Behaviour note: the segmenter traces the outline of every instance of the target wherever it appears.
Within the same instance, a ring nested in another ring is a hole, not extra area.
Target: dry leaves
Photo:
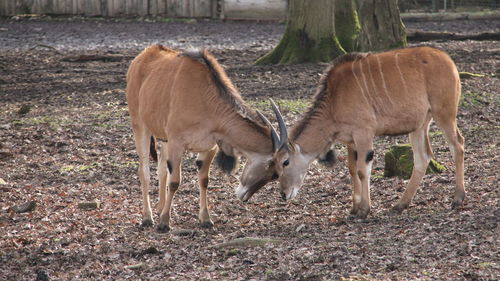
[[[372,183],[373,213],[365,220],[348,219],[351,202],[350,180],[344,159],[331,171],[314,164],[297,199],[290,202],[281,202],[276,182],[266,186],[247,203],[240,202],[234,195],[235,180],[215,170],[211,173],[209,188],[210,211],[215,225],[212,229],[199,228],[197,220],[198,202],[194,155],[188,155],[183,165],[183,183],[175,198],[172,216],[172,233],[158,233],[155,228],[141,228],[141,197],[136,173],[138,163],[134,148],[124,96],[124,76],[130,60],[140,49],[121,49],[114,60],[64,62],[63,58],[87,55],[78,51],[63,50],[59,53],[43,49],[0,49],[0,85],[2,108],[0,112],[0,280],[126,280],[150,280],[163,279],[186,280],[297,280],[301,279],[320,280],[385,280],[390,279],[495,280],[498,272],[498,143],[494,136],[499,122],[497,97],[498,79],[490,74],[499,67],[499,43],[495,41],[431,43],[449,52],[461,71],[489,74],[484,77],[463,80],[463,98],[459,114],[459,126],[466,139],[466,182],[468,193],[465,206],[459,211],[450,210],[454,176],[452,169],[441,174],[426,176],[409,210],[398,216],[389,215],[388,210],[401,197],[403,182],[398,179],[373,178]],[[252,62],[266,50],[240,48],[215,51],[228,68],[228,72],[246,100],[307,98],[313,93],[319,76],[325,65],[253,66]],[[143,23],[106,22],[106,32],[116,32],[124,36],[123,30],[136,29],[149,35],[160,34],[164,37],[183,36],[202,30],[207,34],[222,33],[233,28],[252,31],[265,47],[277,43],[279,32],[269,35],[269,28],[280,31],[283,27],[272,23],[259,24],[211,22],[186,30],[184,24],[158,25]],[[56,22],[26,22],[27,27],[36,27],[75,32],[87,28],[85,21],[63,25]],[[441,133],[432,133],[431,139],[437,159],[451,167],[449,150]],[[384,138],[377,139],[374,168],[378,172],[383,166],[383,151],[392,144],[406,142],[406,138]],[[245,237],[264,238],[281,243],[261,243],[257,246],[221,249],[210,247],[231,241],[243,241]],[[285,112],[288,123],[298,117],[296,111]],[[158,190],[152,187],[153,206],[157,204]],[[30,109],[21,115],[17,112],[25,104],[30,104]],[[100,50],[91,53],[105,56],[113,55]],[[345,157],[345,148],[339,147],[341,157]]]

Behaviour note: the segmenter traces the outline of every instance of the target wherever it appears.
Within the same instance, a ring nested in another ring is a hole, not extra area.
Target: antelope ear
[[[335,150],[331,149],[325,153],[319,156],[318,158],[318,162],[323,165],[327,167],[332,167],[336,164],[337,160],[337,154]]]
[[[297,144],[293,144],[293,146],[292,146],[294,150],[294,152],[299,153],[301,153],[301,149],[299,145]]]

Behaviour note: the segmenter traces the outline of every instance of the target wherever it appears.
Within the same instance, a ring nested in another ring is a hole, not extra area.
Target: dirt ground
[[[138,162],[133,143],[125,99],[125,73],[130,62],[145,46],[155,43],[181,48],[206,46],[212,50],[248,102],[269,114],[268,106],[262,103],[270,96],[281,103],[287,121],[290,125],[306,107],[326,64],[312,64],[277,66],[253,66],[253,62],[277,43],[284,25],[275,23],[201,21],[160,23],[126,20],[0,19],[0,280],[340,280],[496,280],[500,279],[499,252],[499,105],[500,41],[457,41],[424,43],[448,51],[460,70],[485,75],[462,80],[463,90],[457,122],[466,140],[466,202],[458,212],[450,209],[454,185],[453,163],[443,135],[433,125],[431,139],[436,158],[448,168],[444,173],[426,176],[410,208],[401,215],[391,215],[388,211],[400,197],[406,181],[396,178],[383,178],[383,153],[390,145],[408,142],[406,137],[381,137],[376,140],[374,169],[372,177],[372,212],[366,220],[348,218],[351,201],[350,179],[346,166],[346,149],[339,145],[340,162],[332,171],[315,164],[311,166],[300,194],[292,202],[282,202],[276,182],[269,184],[246,203],[240,202],[233,193],[238,182],[215,169],[211,174],[209,188],[210,210],[215,226],[209,230],[197,224],[198,200],[194,156],[188,153],[183,165],[185,179],[175,198],[171,233],[140,227],[142,202],[136,173]],[[406,23],[409,28],[467,33],[499,29],[500,21],[491,20],[418,23]],[[221,243],[248,237],[273,240],[265,245],[217,247]],[[99,201],[97,208],[84,208],[81,203]],[[99,55],[101,59],[83,61],[81,55]],[[157,186],[152,188],[153,206],[157,201]],[[23,213],[19,208],[26,203],[32,208]]]

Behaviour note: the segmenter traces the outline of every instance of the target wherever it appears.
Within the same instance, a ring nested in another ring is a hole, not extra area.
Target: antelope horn
[[[279,125],[280,137],[279,135],[280,141],[280,143],[278,147],[278,150],[285,148],[288,148],[288,136],[286,126],[281,113],[275,103],[271,98],[270,101],[273,110],[276,116]]]
[[[280,144],[280,140],[274,128],[271,123],[261,112],[257,110],[256,112],[263,122],[269,126],[271,130],[271,134],[273,147],[273,150],[276,151],[278,150]]]

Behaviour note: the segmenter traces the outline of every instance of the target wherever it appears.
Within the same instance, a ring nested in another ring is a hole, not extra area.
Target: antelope
[[[242,172],[238,194],[244,198],[249,198],[256,191],[271,180],[276,178],[275,169],[269,163],[279,141],[277,134],[263,115],[252,110],[243,100],[238,92],[214,57],[204,49],[191,52],[182,52],[170,49],[160,45],[154,45],[147,48],[132,61],[127,73],[127,99],[136,149],[139,157],[138,173],[142,192],[143,205],[142,212],[142,226],[153,226],[153,220],[149,192],[150,180],[149,155],[152,138],[162,142],[158,164],[159,192],[159,203],[157,209],[160,214],[158,230],[162,232],[170,230],[171,207],[174,196],[181,182],[181,159],[185,151],[197,152],[199,195],[199,220],[202,226],[208,227],[213,225],[208,209],[207,190],[210,164],[219,150],[216,161],[228,174],[232,171],[240,154],[248,159]]]
[[[290,131],[290,139],[287,133],[281,141],[282,144],[273,156],[274,165],[279,178],[282,196],[286,201],[296,197],[309,166],[316,158],[331,165],[335,157],[331,148],[334,141],[346,144],[348,152],[348,167],[353,186],[351,215],[361,218],[366,218],[371,209],[370,192],[370,175],[374,155],[373,140],[375,136],[408,134],[414,155],[414,165],[411,177],[401,199],[393,208],[394,212],[400,213],[409,206],[424,175],[429,162],[433,156],[428,133],[432,118],[445,135],[455,162],[455,176],[456,184],[452,207],[456,208],[462,205],[465,197],[464,180],[464,140],[457,126],[456,116],[461,87],[458,72],[454,63],[446,53],[430,47],[414,47],[379,53],[354,53],[341,56],[328,68],[321,80],[312,104],[308,110]],[[284,126],[284,120],[277,118],[281,128]]]

